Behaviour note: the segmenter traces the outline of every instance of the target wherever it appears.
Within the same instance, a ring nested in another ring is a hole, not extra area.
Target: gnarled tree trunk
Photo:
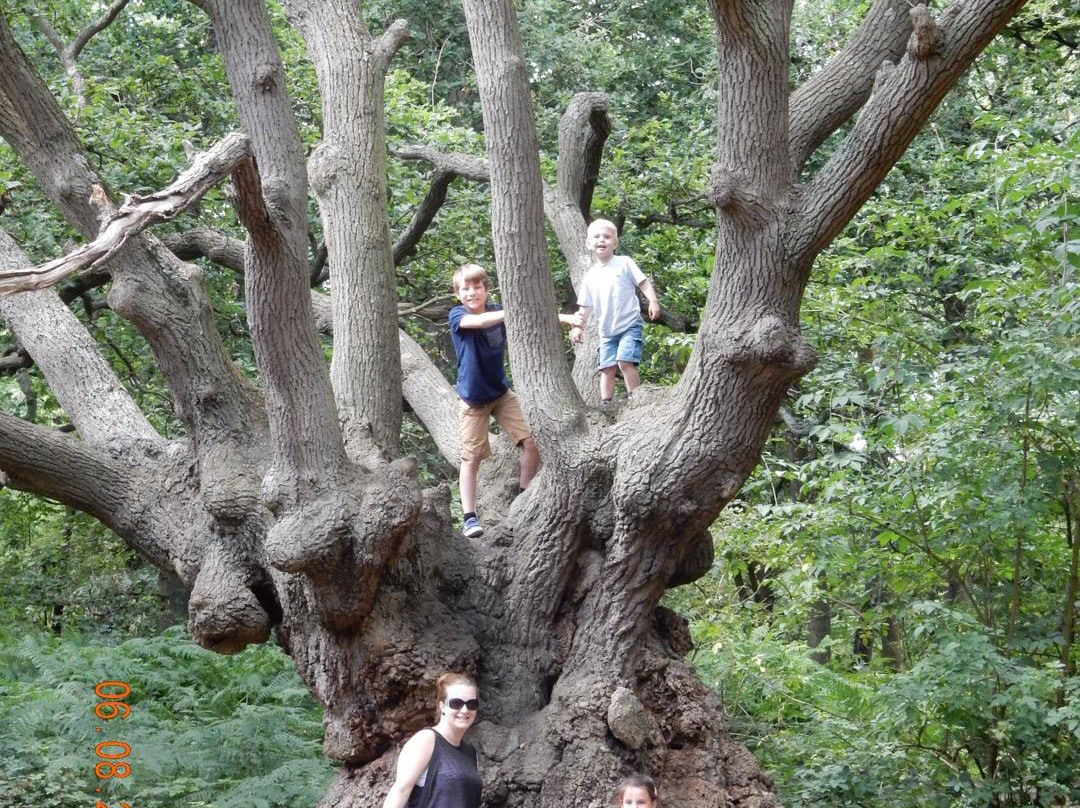
[[[547,217],[578,281],[588,261],[581,244],[596,166],[609,125],[602,95],[576,97],[561,126],[557,188],[544,187],[523,52],[511,0],[464,0],[483,105],[488,161],[418,150],[411,155],[491,183],[493,235],[516,387],[545,463],[529,491],[513,500],[504,485],[486,485],[488,529],[482,541],[467,541],[451,525],[447,489],[420,490],[412,460],[397,457],[401,389],[451,459],[457,448],[450,390],[409,339],[394,333],[393,259],[386,217],[382,81],[407,28],[399,22],[378,38],[367,31],[357,3],[344,0],[285,0],[286,11],[310,48],[324,98],[325,139],[306,166],[266,10],[261,0],[206,0],[250,151],[230,163],[238,213],[249,234],[244,259],[248,314],[263,387],[257,392],[232,366],[219,341],[199,273],[147,235],[134,236],[109,259],[110,303],[148,339],[172,392],[188,438],[169,442],[155,435],[102,363],[64,364],[64,352],[97,353],[47,290],[8,300],[2,310],[70,413],[81,441],[0,414],[0,466],[12,484],[88,511],[190,587],[191,631],[202,644],[227,653],[277,633],[307,685],[326,709],[326,753],[344,764],[325,808],[380,806],[391,777],[396,744],[427,721],[433,678],[444,669],[473,670],[480,678],[484,718],[475,728],[490,806],[600,806],[621,773],[644,769],[660,778],[669,805],[751,808],[777,804],[769,781],[748,752],[725,735],[721,706],[683,659],[691,644],[684,620],[658,605],[666,588],[701,577],[713,560],[708,526],[751,472],[790,383],[813,367],[814,354],[799,333],[799,307],[814,258],[842,228],[894,164],[949,87],[1018,8],[1023,0],[958,0],[938,21],[898,0],[875,0],[851,44],[816,77],[792,94],[788,85],[789,0],[711,0],[719,69],[716,156],[708,192],[717,216],[715,269],[693,354],[680,382],[670,389],[642,388],[616,411],[596,410],[583,348],[574,371],[564,365],[543,229]],[[91,239],[109,205],[90,205],[94,176],[70,127],[0,19],[0,133],[20,153],[64,215]],[[306,258],[307,177],[311,176],[329,245],[337,350],[328,371],[317,340]],[[818,172],[799,181],[810,154],[857,111],[858,121]],[[0,241],[5,267],[26,263],[13,243]],[[52,335],[34,330],[36,320],[56,322]]]

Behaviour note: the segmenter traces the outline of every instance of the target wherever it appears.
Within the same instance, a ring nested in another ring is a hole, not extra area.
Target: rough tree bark
[[[401,22],[375,37],[365,28],[357,2],[286,0],[287,13],[308,43],[323,95],[325,138],[306,166],[267,12],[262,0],[198,0],[211,17],[251,156],[231,166],[237,213],[249,233],[242,261],[252,339],[263,389],[247,384],[223,351],[199,273],[144,233],[109,257],[110,304],[145,335],[170,387],[187,439],[169,442],[154,434],[102,362],[81,360],[79,373],[63,361],[63,352],[97,353],[47,289],[9,299],[2,312],[69,411],[79,440],[0,413],[0,467],[12,485],[91,512],[162,568],[172,569],[190,589],[191,632],[200,643],[226,653],[269,638],[272,628],[325,710],[325,752],[344,765],[323,804],[328,808],[379,806],[390,778],[397,742],[428,719],[431,680],[443,669],[472,669],[480,678],[485,708],[473,734],[482,756],[488,806],[600,806],[618,775],[639,768],[659,776],[671,805],[748,808],[777,804],[770,783],[750,754],[725,735],[721,706],[683,659],[690,645],[685,622],[657,604],[667,588],[700,577],[712,563],[708,526],[751,472],[790,383],[813,367],[814,354],[799,333],[799,307],[814,258],[847,223],[905,149],[945,93],[1024,0],[959,0],[935,22],[924,7],[875,0],[850,47],[800,90],[788,88],[789,0],[711,0],[719,73],[716,158],[707,194],[716,211],[716,265],[693,354],[680,382],[670,390],[645,387],[614,413],[589,407],[593,381],[563,364],[543,227],[551,221],[576,281],[588,262],[580,243],[608,122],[602,95],[575,98],[561,129],[557,188],[543,186],[525,63],[512,0],[464,0],[486,124],[487,162],[454,167],[453,156],[424,154],[444,172],[473,173],[491,184],[493,236],[517,389],[545,462],[527,493],[512,500],[499,485],[487,486],[489,526],[483,541],[464,540],[450,523],[447,489],[420,490],[412,460],[396,458],[402,388],[446,455],[456,454],[450,391],[415,344],[394,332],[393,255],[387,223],[381,82],[407,31]],[[0,14],[0,131],[60,210],[90,241],[98,235],[100,211],[89,203],[94,176],[74,132],[12,38]],[[309,293],[305,207],[308,176],[319,201],[331,263],[332,304]],[[799,180],[810,154],[856,112],[855,125],[818,172]],[[331,311],[337,346],[327,370],[317,339],[317,311]],[[4,267],[26,266],[14,243],[0,239]],[[234,266],[241,263],[234,245],[202,239]]]

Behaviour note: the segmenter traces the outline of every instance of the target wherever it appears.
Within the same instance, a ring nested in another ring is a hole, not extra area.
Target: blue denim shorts
[[[598,369],[603,369],[615,366],[619,361],[639,364],[642,356],[643,332],[642,324],[638,323],[630,327],[620,334],[610,337],[601,337],[598,349]]]

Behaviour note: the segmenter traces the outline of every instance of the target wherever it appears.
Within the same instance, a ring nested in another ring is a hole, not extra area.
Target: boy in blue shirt
[[[539,464],[538,450],[526,424],[517,398],[511,389],[504,370],[506,335],[504,323],[505,314],[500,305],[487,302],[489,287],[485,269],[475,264],[464,264],[453,274],[453,288],[462,305],[454,307],[449,314],[450,332],[458,363],[456,390],[460,398],[461,463],[459,473],[460,498],[464,514],[463,534],[470,538],[482,536],[483,530],[476,513],[477,476],[480,463],[491,454],[488,436],[489,418],[494,417],[514,443],[521,447],[519,485],[523,491],[535,474]],[[559,314],[560,323],[572,326],[580,322],[579,316]]]

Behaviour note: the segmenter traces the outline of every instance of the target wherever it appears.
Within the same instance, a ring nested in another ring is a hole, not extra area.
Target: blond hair
[[[482,280],[485,289],[489,287],[488,277],[485,269],[477,264],[471,263],[466,263],[457,268],[453,274],[452,281],[453,291],[457,294],[466,283],[470,281]]]
[[[609,220],[601,218],[599,218],[592,221],[588,226],[587,231],[587,235],[592,234],[595,230],[604,229],[610,230],[618,241],[618,229],[614,223]]]

